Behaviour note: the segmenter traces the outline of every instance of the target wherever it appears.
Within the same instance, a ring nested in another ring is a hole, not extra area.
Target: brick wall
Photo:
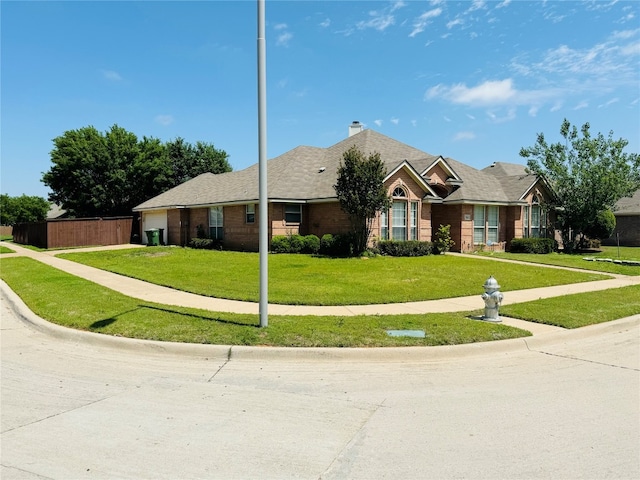
[[[328,202],[326,203],[305,205],[308,211],[309,225],[308,232],[321,238],[326,234],[340,234],[349,232],[351,227],[349,217],[341,208],[339,202]]]
[[[602,242],[605,245],[617,245],[618,239],[616,235],[619,234],[619,241],[621,246],[629,246],[640,247],[640,215],[618,215],[616,218],[616,227],[612,236]]]
[[[246,205],[224,206],[224,244],[226,248],[242,251],[259,251],[259,219],[258,204],[255,208],[255,218],[253,223],[247,223],[246,218]]]
[[[462,205],[454,205],[446,206],[439,204],[433,204],[431,207],[432,214],[431,215],[433,230],[433,232],[436,232],[440,225],[450,225],[451,227],[450,232],[451,238],[454,242],[453,251],[462,251],[462,231],[461,226],[463,220],[462,211]]]

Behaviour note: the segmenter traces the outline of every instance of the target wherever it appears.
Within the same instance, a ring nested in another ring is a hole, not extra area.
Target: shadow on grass
[[[167,313],[180,315],[193,318],[199,320],[210,322],[214,322],[239,326],[248,327],[260,328],[259,324],[245,323],[237,321],[225,319],[218,317],[208,317],[200,315],[182,312],[166,308],[159,307],[155,306],[145,305],[141,305],[140,308],[144,308],[163,312]]]

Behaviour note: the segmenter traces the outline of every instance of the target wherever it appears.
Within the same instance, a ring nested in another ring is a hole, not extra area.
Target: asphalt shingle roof
[[[368,128],[327,148],[299,146],[267,162],[268,197],[273,200],[292,200],[305,201],[317,199],[335,199],[336,195],[333,186],[336,182],[338,169],[345,151],[354,145],[366,155],[378,152],[389,172],[406,159],[416,171],[422,172],[440,158],[373,131]],[[144,210],[250,202],[258,201],[258,163],[243,170],[219,174],[206,173],[188,181],[137,206],[134,210]],[[445,203],[454,202],[494,202],[507,203],[517,201],[535,179],[531,176],[523,177],[524,167],[520,165],[500,163],[499,168],[489,171],[477,169],[447,157],[446,162],[463,181],[462,185],[445,199]],[[515,172],[521,173],[513,176],[501,175]]]

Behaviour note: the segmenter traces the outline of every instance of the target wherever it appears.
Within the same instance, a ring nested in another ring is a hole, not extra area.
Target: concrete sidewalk
[[[133,248],[147,248],[139,245],[121,245],[68,250],[59,250],[42,252],[28,249],[12,243],[1,242],[3,245],[16,251],[16,254],[3,254],[2,258],[22,256],[31,258],[66,272],[88,280],[131,297],[146,301],[169,305],[202,309],[211,311],[253,314],[259,314],[259,305],[255,303],[213,298],[180,291],[116,274],[56,257],[59,253],[70,252]],[[311,315],[348,316],[363,315],[420,314],[477,310],[484,308],[479,285],[479,295],[427,301],[386,304],[339,306],[312,306],[269,304],[268,311],[270,315]],[[518,303],[546,298],[627,286],[640,283],[640,276],[629,276],[608,274],[615,278],[605,280],[506,292],[503,305]],[[556,327],[517,320],[503,317],[503,323],[528,330],[535,334],[550,331],[558,331]]]

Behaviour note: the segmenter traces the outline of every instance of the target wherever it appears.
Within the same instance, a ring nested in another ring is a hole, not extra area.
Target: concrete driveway
[[[3,296],[1,308],[1,479],[296,479],[399,479],[640,478],[640,316],[569,332],[550,332],[529,338],[471,346],[421,348],[406,356],[384,348],[332,356],[308,351],[284,353],[276,349],[233,349],[200,347],[180,350],[152,344],[90,342],[73,335],[51,336],[34,330],[18,319]]]

